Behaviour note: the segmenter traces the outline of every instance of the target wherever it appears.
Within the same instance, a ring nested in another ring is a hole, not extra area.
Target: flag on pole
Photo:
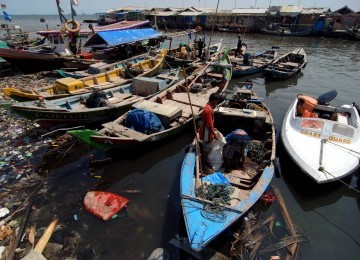
[[[8,8],[7,7],[6,4],[1,4],[1,8],[4,9]]]
[[[7,13],[4,11],[3,12],[5,20],[11,22],[12,20],[11,16]]]
[[[65,23],[67,20],[68,19],[64,16],[63,12],[64,12],[62,8],[60,6],[60,0],[56,0],[57,5],[58,9],[58,11],[61,23]]]
[[[72,16],[77,16],[77,12],[76,11],[73,7],[73,5],[71,5],[71,10]]]

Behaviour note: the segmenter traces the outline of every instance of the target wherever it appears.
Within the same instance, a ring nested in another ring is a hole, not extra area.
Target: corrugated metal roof
[[[159,16],[171,16],[177,13],[176,11],[166,11],[164,12],[156,12],[156,15]],[[155,12],[152,12],[147,15],[151,16],[155,16]]]
[[[303,8],[302,6],[286,5],[285,5],[281,7],[280,11],[280,15],[283,16],[295,16],[301,13],[301,12]]]
[[[303,8],[303,11],[302,9],[301,14],[323,14],[328,12],[329,10],[329,8]]]
[[[99,32],[94,35],[85,43],[85,47],[89,46],[98,45],[114,46],[139,41],[141,41],[153,38],[160,37],[161,33],[151,28],[147,28],[145,29],[135,29],[123,30],[109,31]]]
[[[268,9],[262,8],[243,8],[239,9],[234,9],[230,12],[233,14],[264,14],[266,13]]]
[[[178,14],[181,16],[197,16],[202,14],[202,12],[182,12]]]

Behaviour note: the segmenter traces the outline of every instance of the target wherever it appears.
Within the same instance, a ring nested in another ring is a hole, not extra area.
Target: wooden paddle
[[[27,254],[24,258],[21,259],[28,260],[41,260],[46,259],[42,254],[43,250],[44,250],[49,240],[55,229],[58,222],[58,219],[54,219],[49,225],[42,236],[39,240],[34,249],[29,252],[31,253]]]

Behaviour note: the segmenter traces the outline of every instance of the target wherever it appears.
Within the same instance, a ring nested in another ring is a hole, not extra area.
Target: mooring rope
[[[229,204],[232,199],[229,195],[233,193],[234,189],[231,187],[224,184],[207,184],[205,183],[198,187],[196,191],[196,196],[213,202],[212,204],[205,204],[202,213],[206,218],[211,219],[224,220],[226,216],[224,211],[226,208],[225,206]]]
[[[339,147],[345,150],[347,150],[355,154],[357,154],[353,156],[359,155],[359,156],[356,156],[360,158],[360,154],[360,152],[358,152],[354,150],[347,148],[336,143],[328,140],[325,141],[327,142],[334,145]]]
[[[335,179],[340,182],[349,188],[360,194],[360,190],[357,189],[351,186],[340,179]],[[322,169],[318,169],[321,171],[332,176],[332,177],[337,178],[329,172],[323,168],[320,168]]]
[[[249,109],[260,111],[265,111],[267,110],[258,105],[253,103],[248,103],[247,106],[248,110]]]

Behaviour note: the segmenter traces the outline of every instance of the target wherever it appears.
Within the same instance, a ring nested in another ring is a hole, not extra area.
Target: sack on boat
[[[125,126],[132,129],[145,134],[150,134],[159,132],[165,130],[159,118],[153,113],[145,110],[139,109],[134,109],[129,112],[125,121]]]
[[[223,147],[226,143],[226,141],[224,137],[221,133],[217,131],[218,136],[219,134],[219,139],[214,139],[212,142],[211,149],[207,156],[207,162],[209,165],[213,170],[217,170],[220,169],[223,163]]]
[[[84,206],[87,211],[105,220],[109,219],[124,207],[125,207],[129,200],[121,196],[109,192],[95,191],[91,191],[86,194],[84,201]]]

